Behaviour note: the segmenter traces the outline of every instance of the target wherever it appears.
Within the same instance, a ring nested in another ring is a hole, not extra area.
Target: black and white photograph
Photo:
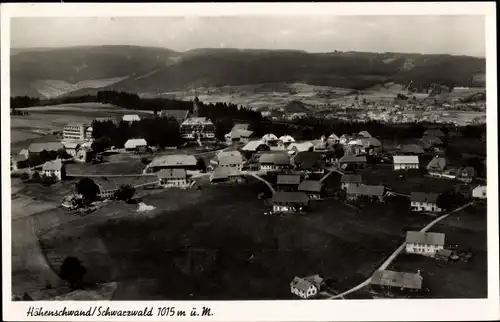
[[[479,9],[444,12],[448,3],[437,5],[434,13],[394,12],[384,3],[372,14],[359,3],[360,13],[341,14],[332,9],[308,14],[309,3],[302,12],[286,13],[287,4],[260,4],[260,13],[246,14],[242,11],[205,14],[203,10],[174,13],[149,7],[149,14],[141,15],[140,8],[121,12],[114,4],[96,15],[99,4],[88,15],[76,10],[67,15],[46,9],[23,16],[21,8],[2,15],[2,65],[2,124],[2,189],[4,261],[9,262],[8,303],[79,301],[183,301],[209,303],[198,308],[197,318],[213,316],[207,305],[214,301],[282,301],[344,305],[345,301],[368,300],[469,300],[498,300],[498,207],[496,71],[496,51],[495,20]],[[172,316],[190,315],[191,306],[177,307],[170,310]],[[5,168],[10,153],[10,177]],[[277,14],[263,13],[271,7]]]

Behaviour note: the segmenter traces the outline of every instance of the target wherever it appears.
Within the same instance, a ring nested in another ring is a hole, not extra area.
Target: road
[[[470,202],[460,207],[459,207],[448,213],[439,217],[432,221],[419,231],[421,232],[425,232],[431,228],[437,223],[442,220],[446,218],[450,215],[472,205],[475,202]],[[405,248],[407,242],[403,242],[382,264],[377,270],[385,270],[392,262]],[[356,286],[340,294],[332,296],[328,299],[335,299],[342,298],[349,294],[354,292],[368,285],[371,280],[370,276],[368,279]]]
[[[336,172],[340,174],[340,175],[344,175],[344,173],[337,169],[338,168],[332,167],[329,170],[329,172],[323,176],[320,180],[320,182],[322,182],[326,179],[334,172]]]
[[[270,189],[273,195],[276,193],[275,189],[273,187],[269,182],[258,175],[256,173],[247,171],[243,171],[240,173],[244,174],[249,175],[265,183]]]

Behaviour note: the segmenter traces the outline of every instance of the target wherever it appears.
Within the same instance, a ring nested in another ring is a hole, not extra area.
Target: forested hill
[[[315,85],[360,89],[392,81],[401,84],[407,84],[411,81],[415,88],[425,88],[433,84],[441,84],[449,87],[460,86],[484,86],[485,59],[465,56],[351,52],[309,53],[303,51],[279,50],[201,49],[184,52],[178,52],[163,48],[128,46],[98,46],[94,47],[49,48],[29,50],[13,50],[11,57],[11,96],[53,97],[70,94],[92,94],[99,90],[115,90],[139,93],[159,93],[176,89],[187,89],[205,86],[240,85],[299,82]]]

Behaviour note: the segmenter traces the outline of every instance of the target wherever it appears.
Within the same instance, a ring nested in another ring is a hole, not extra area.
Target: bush
[[[63,262],[60,268],[60,277],[64,280],[70,283],[71,286],[76,288],[81,286],[83,278],[87,271],[85,267],[81,264],[80,260],[74,257],[66,257]]]
[[[135,188],[130,185],[123,185],[119,187],[119,188],[115,193],[115,195],[114,195],[116,199],[121,200],[128,202],[130,202],[132,199],[135,193]]]
[[[85,201],[93,201],[97,199],[97,195],[99,194],[100,190],[99,188],[92,179],[88,178],[83,178],[76,184],[75,188],[77,193],[82,195]]]

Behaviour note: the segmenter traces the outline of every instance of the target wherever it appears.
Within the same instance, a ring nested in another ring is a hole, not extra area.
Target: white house
[[[351,185],[358,185],[362,184],[362,180],[361,175],[349,174],[343,174],[341,178],[341,189],[346,191],[350,184]]]
[[[64,166],[59,158],[55,160],[49,161],[43,164],[42,167],[42,175],[46,176],[50,176],[54,175],[58,180],[62,180],[64,176]]]
[[[147,141],[144,139],[141,138],[137,139],[130,139],[125,142],[124,147],[127,151],[137,150],[141,148],[147,148]]]
[[[294,278],[290,284],[291,293],[300,297],[304,299],[310,298],[316,296],[320,291],[323,283],[323,279],[318,275],[315,275],[302,278],[298,277],[294,277]]]
[[[123,121],[128,122],[136,122],[141,120],[139,116],[135,114],[131,114],[129,115],[124,115],[122,119]]]
[[[487,186],[485,185],[479,185],[473,189],[472,192],[472,196],[473,198],[482,199],[487,199]]]
[[[75,157],[77,154],[78,149],[80,148],[80,144],[76,142],[65,142],[63,141],[62,143],[67,153],[73,157]]]
[[[394,166],[394,170],[399,170],[418,169],[419,167],[419,160],[418,156],[414,155],[394,155],[393,158]]]
[[[411,192],[411,199],[410,209],[413,211],[422,211],[433,212],[437,213],[443,210],[437,206],[437,200],[439,195],[434,193],[416,192]]]
[[[185,169],[161,169],[157,174],[161,186],[166,188],[171,187],[184,187],[188,186],[187,174]]]
[[[241,171],[242,169],[243,161],[243,157],[239,151],[220,151],[216,157],[217,166],[220,167],[232,168],[236,170]]]
[[[444,249],[445,238],[445,234],[441,233],[430,232],[408,231],[406,237],[406,253],[418,254],[431,257],[434,257],[438,250]]]

